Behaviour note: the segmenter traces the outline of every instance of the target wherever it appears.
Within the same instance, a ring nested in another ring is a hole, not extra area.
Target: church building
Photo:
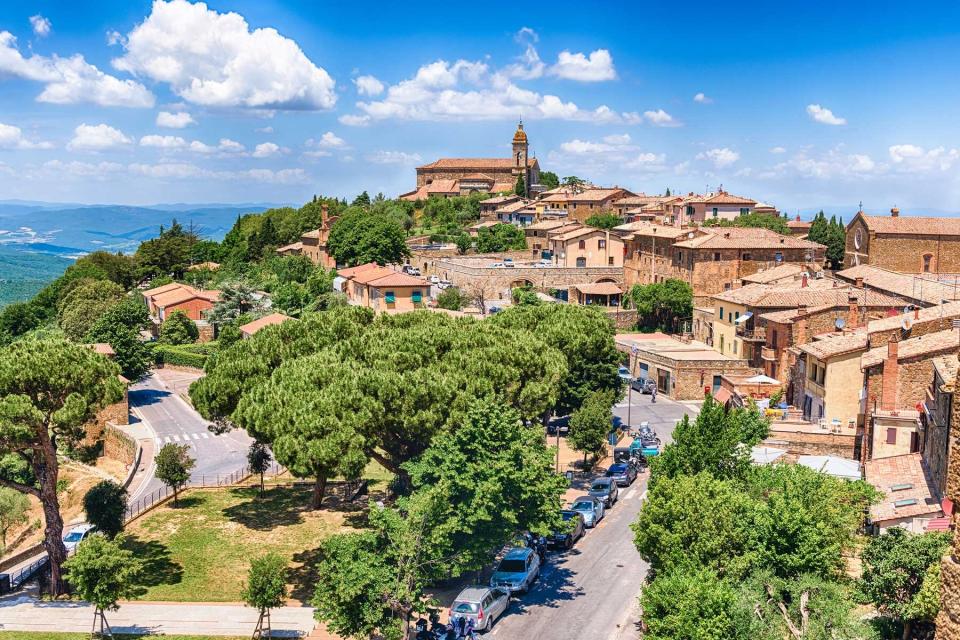
[[[529,143],[521,120],[513,137],[511,158],[443,158],[416,168],[417,181],[415,190],[399,196],[408,200],[424,200],[431,196],[450,197],[478,192],[487,193],[513,193],[519,176],[524,178],[525,196],[531,195],[531,188],[539,185],[539,166],[537,158],[529,158]]]

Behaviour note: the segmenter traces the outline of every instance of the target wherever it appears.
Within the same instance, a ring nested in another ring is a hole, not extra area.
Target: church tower
[[[523,176],[525,189],[526,191],[525,195],[529,196],[530,182],[530,177],[528,163],[528,144],[527,135],[523,129],[523,124],[521,119],[513,138],[512,146],[513,152],[514,170],[514,174]]]

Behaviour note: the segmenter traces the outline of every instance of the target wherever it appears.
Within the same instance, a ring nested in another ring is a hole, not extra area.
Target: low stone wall
[[[633,329],[636,327],[638,320],[638,312],[634,309],[629,309],[617,308],[619,309],[605,310],[607,316],[614,324],[615,328],[619,331]]]
[[[936,640],[960,640],[960,562],[955,554],[948,554],[942,562],[941,567],[942,595],[940,612],[936,620]]]
[[[36,555],[45,551],[43,544],[38,544],[27,548],[18,553],[0,561],[0,573]]]
[[[613,282],[623,287],[623,267],[529,267],[496,268],[485,266],[490,258],[470,256],[453,259],[444,259],[436,260],[432,267],[433,273],[451,282],[456,286],[467,291],[473,291],[482,287],[487,299],[506,299],[512,287],[530,284],[538,291],[547,292],[554,289],[566,291],[572,285],[593,283],[601,281]],[[503,256],[499,255],[495,258],[501,261]]]
[[[763,445],[786,450],[788,454],[796,456],[803,455],[830,455],[852,460],[855,459],[856,436],[854,434],[808,433],[789,431],[776,431],[772,427],[770,433]]]
[[[133,437],[121,431],[115,425],[107,424],[103,431],[103,452],[105,456],[122,462],[126,465],[133,465],[136,457],[137,443]]]

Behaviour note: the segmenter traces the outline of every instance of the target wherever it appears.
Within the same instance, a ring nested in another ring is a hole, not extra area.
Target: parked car
[[[402,272],[408,275],[415,276],[420,276],[421,274],[420,270],[412,265],[407,264],[402,267]]]
[[[428,279],[430,283],[435,285],[439,284],[440,280],[439,276],[435,275],[431,275]]]
[[[474,621],[474,628],[479,632],[486,632],[490,630],[495,621],[505,613],[510,603],[510,594],[505,590],[498,588],[476,587],[468,587],[459,594],[451,605],[449,612],[449,620],[461,618]]]
[[[657,385],[655,380],[644,378],[637,378],[630,384],[634,391],[640,392],[643,394],[652,394]]]
[[[618,367],[618,374],[621,379],[629,383],[633,380],[633,378],[630,372],[629,368],[622,365]]]
[[[567,416],[557,417],[550,420],[547,425],[547,433],[550,435],[555,435],[559,432],[560,435],[564,435],[568,433],[569,429],[570,415]]]
[[[610,508],[617,502],[619,493],[617,484],[613,479],[605,477],[593,479],[588,494],[602,501],[605,508]]]
[[[510,593],[526,593],[539,576],[540,568],[540,558],[536,551],[527,547],[513,547],[506,554],[499,563],[490,580],[490,587],[506,590]]]
[[[452,284],[449,280],[442,279],[437,283],[437,287],[441,290],[443,290],[448,288],[452,286]]]
[[[585,524],[583,515],[579,512],[574,510],[562,510],[561,513],[564,524],[564,530],[553,533],[547,536],[547,543],[551,546],[569,549],[585,534]]]
[[[71,528],[63,537],[63,542],[68,554],[70,554],[74,551],[81,541],[85,539],[96,530],[95,526],[88,524],[83,524]]]
[[[614,462],[627,464],[635,468],[638,474],[646,468],[647,464],[639,448],[635,449],[628,447],[618,447],[614,449]]]
[[[623,462],[613,464],[609,467],[606,473],[606,477],[611,478],[620,486],[626,487],[631,485],[638,475],[638,472],[634,465]]]
[[[603,518],[605,511],[603,502],[592,496],[586,495],[577,498],[570,507],[571,510],[580,513],[583,517],[586,528],[592,528]]]

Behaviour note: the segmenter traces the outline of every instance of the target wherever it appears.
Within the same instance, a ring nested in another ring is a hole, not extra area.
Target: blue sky
[[[0,197],[95,203],[302,201],[314,193],[351,197],[362,190],[396,195],[413,187],[415,165],[443,156],[506,157],[517,118],[522,115],[541,168],[649,193],[700,191],[722,184],[727,190],[770,202],[789,212],[826,207],[849,218],[861,199],[867,210],[950,211],[960,210],[960,139],[957,120],[960,5],[953,3],[724,3],[605,4],[601,10],[581,3],[548,3],[529,11],[516,3],[351,3],[158,0],[154,2],[7,2],[0,6]]]

